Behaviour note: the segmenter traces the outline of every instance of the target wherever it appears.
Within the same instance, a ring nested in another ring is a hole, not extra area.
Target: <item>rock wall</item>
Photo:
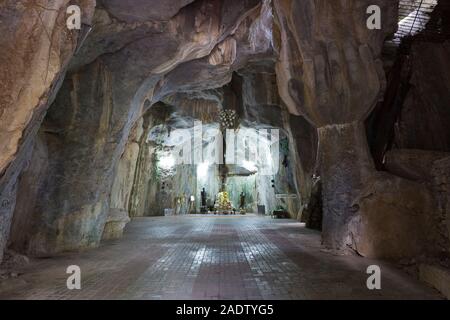
[[[321,231],[322,229],[323,212],[322,197],[322,187],[320,179],[316,175],[312,180],[312,187],[310,196],[309,200],[305,205],[301,219],[302,222],[304,222],[307,228],[313,229]]]
[[[9,248],[18,252],[26,252],[28,241],[36,220],[35,210],[40,194],[40,190],[48,173],[49,162],[47,145],[44,140],[45,136],[41,131],[36,139],[31,158],[28,166],[22,173],[18,183],[17,197],[18,201],[15,208],[11,228],[11,235],[9,239]]]
[[[45,135],[45,141],[47,145],[49,162],[46,178],[39,190],[38,199],[35,209],[35,224],[30,234],[26,252],[35,255],[45,255],[64,250],[95,246],[100,240],[109,206],[109,195],[112,184],[112,165],[110,161],[115,157],[119,158],[115,143],[111,138],[120,134],[121,129],[113,111],[112,97],[111,74],[106,66],[99,61],[86,67],[78,73],[67,77],[47,115],[41,130]],[[27,197],[26,193],[19,196]]]
[[[12,215],[15,209],[16,202],[17,182],[12,180],[8,185],[4,186],[0,195],[0,256],[0,262],[3,257],[3,252],[6,247],[12,221]]]
[[[267,214],[281,206],[288,210],[292,218],[301,219],[303,207],[307,205],[311,197],[312,174],[316,164],[317,134],[314,129],[303,117],[291,115],[278,94],[277,77],[274,71],[273,61],[267,61],[263,63],[251,65],[245,69],[238,72],[237,78],[233,83],[235,87],[241,87],[235,91],[241,93],[239,97],[241,108],[240,113],[245,126],[257,128],[278,128],[280,132],[280,152],[278,161],[279,169],[278,174],[271,176],[257,176],[257,198],[260,205],[265,205]],[[288,194],[292,197],[276,199],[275,194]],[[274,183],[275,188],[271,187]]]
[[[424,243],[422,245],[428,259],[442,259],[442,261],[448,260],[450,256],[449,251],[450,244],[449,240],[448,219],[448,200],[449,194],[447,184],[449,169],[448,165],[449,153],[423,150],[403,149],[394,149],[387,152],[385,163],[386,170],[393,174],[404,178],[415,183],[417,187],[417,195],[422,196],[425,191],[429,194],[434,204],[430,206],[436,209],[423,211],[424,219],[422,223],[428,227],[423,229],[428,233],[422,238]]]
[[[368,0],[353,1],[305,0],[247,0],[107,1],[81,0],[73,2],[82,6],[83,28],[81,32],[68,30],[65,25],[67,1],[41,1],[42,6],[7,0],[0,4],[1,55],[0,62],[0,260],[8,238],[11,248],[33,255],[45,256],[62,251],[97,246],[101,239],[119,238],[129,216],[162,215],[165,208],[174,207],[177,213],[189,212],[189,195],[200,196],[193,166],[182,167],[168,179],[159,181],[151,174],[157,160],[157,144],[148,139],[151,129],[168,121],[171,129],[184,127],[183,116],[212,124],[220,109],[237,109],[245,128],[281,128],[288,147],[281,154],[281,173],[274,183],[279,190],[272,190],[272,176],[256,181],[256,196],[271,210],[278,204],[273,192],[295,194],[297,199],[282,201],[294,217],[301,219],[302,212],[314,203],[323,208],[323,240],[325,245],[337,250],[349,248],[363,255],[395,258],[418,255],[436,234],[441,247],[446,251],[447,195],[446,182],[447,162],[433,161],[433,173],[412,169],[413,174],[425,175],[435,195],[423,184],[375,171],[368,147],[363,123],[383,94],[385,78],[381,56],[383,41],[396,29],[398,1]],[[448,43],[427,47],[414,45],[412,87],[397,127],[396,146],[449,152],[446,100],[450,78],[439,70],[447,65]],[[381,6],[383,22],[381,31],[366,28],[367,7],[374,4]],[[322,201],[316,201],[313,175],[320,174]],[[410,179],[411,169],[398,174]],[[80,43],[91,24],[92,29],[85,41]],[[399,169],[404,170],[405,161],[395,157],[401,164]],[[182,116],[174,114],[173,107],[179,108]],[[155,112],[159,108],[167,108],[155,117]],[[438,218],[425,212],[439,212]]]
[[[165,92],[191,84],[195,86],[203,82],[206,89],[211,77],[200,74],[181,79],[167,87],[165,82],[159,82],[166,75],[184,63],[205,57],[206,61],[211,61],[210,70],[216,74],[221,72],[226,80],[231,70],[229,58],[220,61],[208,59],[209,54],[244,22],[251,24],[261,16],[262,7],[259,1],[214,1],[201,0],[188,5],[189,2],[179,2],[168,19],[153,20],[152,15],[141,17],[127,14],[127,8],[118,2],[100,2],[93,18],[94,28],[74,59],[70,63],[69,72],[47,117],[43,128],[49,156],[48,175],[39,190],[39,200],[35,208],[36,224],[26,242],[26,252],[35,255],[46,255],[61,251],[98,245],[110,212],[124,208],[110,208],[110,195],[114,180],[132,128],[148,106],[144,104],[148,96],[155,103],[159,98],[152,94],[160,88]],[[55,32],[56,42],[64,36],[66,30],[62,20]],[[244,44],[248,42],[247,32],[239,34]],[[148,3],[135,0],[135,9]],[[39,43],[43,43],[44,29],[41,27]],[[52,14],[62,19],[62,10]],[[246,50],[249,55],[263,49]],[[52,41],[47,41],[47,47],[55,45]],[[35,84],[43,82],[30,78]],[[188,62],[184,67],[193,68]],[[73,50],[77,42],[71,42]],[[13,112],[2,113],[9,116]],[[53,72],[59,69],[52,66]]]
[[[0,101],[1,109],[0,116],[1,140],[5,141],[0,145],[0,173],[3,173],[18,151],[23,134],[32,119],[32,115],[48,98],[51,94],[52,85],[62,73],[71,58],[78,43],[78,31],[69,31],[66,26],[66,11],[69,1],[44,1],[38,5],[34,2],[3,1],[0,7],[0,29],[2,36],[0,44],[2,48],[0,59],[1,89]],[[96,0],[84,0],[75,2],[83,9],[83,23],[90,24]]]
[[[109,211],[102,237],[102,239],[107,240],[120,238],[123,233],[123,229],[130,220],[129,207],[133,184],[136,172],[137,161],[140,153],[140,142],[143,135],[143,119],[141,118],[134,127],[128,141],[124,152],[121,157],[117,168],[115,172],[110,198]]]
[[[327,126],[319,129],[319,155],[320,171],[322,182],[323,212],[324,215],[323,220],[322,237],[325,244],[334,248],[342,249],[346,246],[353,246],[353,235],[349,228],[351,221],[360,215],[359,208],[353,204],[353,201],[368,182],[373,166],[364,132],[364,126],[360,123],[356,122],[351,124]]]
[[[364,187],[353,202],[353,207],[358,214],[352,217],[349,224],[350,236],[349,242],[354,250],[363,256],[370,257],[380,257],[395,260],[403,259],[408,260],[419,257],[427,251],[427,246],[435,237],[435,226],[432,212],[436,211],[435,201],[432,193],[427,186],[380,172],[366,181]]]
[[[66,11],[69,1],[41,1],[39,5],[34,2],[26,1],[3,1],[0,5],[0,31],[2,35],[0,42],[0,114],[0,197],[4,205],[1,212],[0,235],[0,262],[7,241],[16,197],[14,192],[18,177],[22,171],[27,165],[32,153],[34,140],[45,113],[59,88],[68,64],[80,42],[80,32],[76,30],[69,31],[66,26]],[[71,2],[80,6],[84,13],[82,17],[82,24],[90,25],[95,5],[95,0],[81,0]]]
[[[432,169],[436,161],[443,159],[449,156],[449,153],[414,149],[392,149],[386,153],[385,160],[385,167],[387,171],[397,176],[410,180],[420,182],[430,182],[433,178]]]
[[[447,267],[450,267],[450,182],[450,157],[441,159],[434,162],[432,171],[433,181],[433,190],[434,190],[438,205],[438,213],[435,217],[435,224],[437,227],[436,241],[432,243],[432,247],[437,250],[439,255],[444,259],[446,259]]]
[[[410,88],[403,104],[401,113],[396,125],[394,144],[397,148],[404,149],[417,149],[435,151],[450,152],[450,128],[448,124],[450,120],[450,111],[448,107],[450,103],[450,78],[447,72],[441,71],[449,69],[450,45],[449,41],[443,43],[423,42],[418,41],[413,43],[410,56],[411,64],[411,77],[409,82]]]
[[[292,113],[302,115],[318,129],[319,142],[318,159],[322,184],[323,212],[323,243],[328,247],[339,250],[349,248],[362,255],[394,258],[417,255],[423,246],[428,228],[427,211],[435,210],[430,192],[403,179],[376,173],[369,150],[363,122],[382,96],[386,81],[381,60],[381,51],[385,38],[396,31],[398,1],[288,1],[274,0],[276,19],[276,40],[280,56],[277,71],[280,95]],[[366,26],[368,5],[380,5],[383,21],[381,30],[369,30]],[[424,226],[412,237],[406,226]]]
[[[319,130],[319,159],[323,190],[324,225],[323,234],[324,244],[335,249],[345,248],[348,244],[350,234],[348,224],[357,213],[351,202],[364,183],[363,174],[369,170],[372,164],[367,149],[367,143],[362,126],[362,122],[378,100],[382,91],[385,78],[380,58],[381,48],[385,37],[395,31],[397,2],[373,1],[350,2],[346,1],[276,1],[274,3],[277,21],[276,28],[280,59],[277,68],[277,77],[281,96],[291,112],[295,114],[301,114]],[[366,8],[374,3],[381,7],[384,21],[382,30],[369,30],[366,26]]]
[[[450,131],[448,124],[450,118],[449,107],[450,95],[448,74],[440,70],[447,70],[450,53],[449,41],[435,42],[413,40],[409,57],[411,75],[407,82],[408,90],[405,99],[402,103],[401,113],[396,123],[393,144],[394,149],[387,153],[385,164],[388,171],[408,179],[424,183],[433,194],[436,205],[436,210],[430,210],[427,214],[432,223],[428,238],[427,249],[428,258],[437,259],[448,267],[449,263],[449,245],[450,247],[448,224],[448,197],[449,193],[446,181],[449,173],[448,158],[450,147],[449,141]],[[436,18],[439,19],[440,10],[436,10]]]
[[[153,106],[154,109],[144,115],[142,119],[142,134],[137,142],[138,151],[134,166],[135,168],[130,181],[131,187],[129,198],[129,203],[127,209],[130,217],[136,217],[150,215],[146,210],[147,198],[151,197],[156,194],[156,189],[158,186],[157,181],[150,181],[154,179],[154,169],[155,163],[154,158],[155,146],[149,139],[150,130],[156,125],[158,125],[165,119],[165,112],[161,112],[159,109],[165,106]],[[156,184],[152,193],[149,189],[151,183]]]
[[[130,204],[130,214],[132,217],[153,216],[162,216],[166,214],[187,214],[190,210],[190,197],[197,194],[196,189],[197,188],[195,166],[180,164],[166,167],[164,162],[169,160],[162,158],[169,155],[164,148],[171,147],[170,138],[173,130],[176,130],[180,122],[186,121],[193,124],[192,118],[182,118],[183,110],[179,110],[175,107],[163,104],[157,106],[153,106],[150,110],[144,117],[144,134],[141,140],[139,154],[134,178]],[[168,213],[166,209],[174,210]]]
[[[135,178],[136,168],[140,150],[140,143],[144,135],[143,124],[144,120],[141,118],[133,129],[118,165],[115,175],[111,193],[110,207],[126,211],[128,215],[129,202],[132,189],[132,184]]]
[[[384,161],[384,166],[390,173],[421,184],[422,189],[426,188],[432,195],[435,205],[432,209],[426,210],[424,214],[428,220],[427,235],[423,241],[427,258],[448,266],[449,254],[449,234],[447,224],[447,206],[448,192],[445,181],[448,174],[448,167],[446,163],[449,153],[448,137],[450,133],[447,123],[449,119],[448,109],[449,91],[447,74],[438,71],[447,68],[449,53],[448,42],[424,42],[414,37],[409,56],[410,76],[403,85],[408,88],[406,95],[406,99],[401,101],[401,113],[395,124],[395,133],[392,144],[394,149],[387,152]]]

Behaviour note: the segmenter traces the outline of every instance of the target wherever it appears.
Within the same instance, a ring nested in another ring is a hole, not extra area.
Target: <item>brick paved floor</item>
[[[206,216],[202,217],[185,216],[178,217],[138,218],[128,225],[123,239],[104,243],[99,248],[79,253],[68,253],[52,258],[35,260],[23,270],[23,274],[18,278],[5,281],[0,285],[0,299],[399,299],[440,298],[436,291],[418,282],[403,272],[387,264],[354,256],[338,256],[321,249],[319,233],[304,228],[302,224],[292,220],[277,220],[261,217]],[[382,291],[369,291],[366,287],[366,268],[373,263],[382,267]],[[82,272],[82,289],[71,291],[66,288],[66,268],[70,265],[80,265]]]

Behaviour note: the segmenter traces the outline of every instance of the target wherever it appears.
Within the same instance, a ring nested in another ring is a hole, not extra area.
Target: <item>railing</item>
[[[407,37],[415,36],[415,41],[443,41],[450,38],[450,34],[443,27],[440,15],[448,13],[448,6],[450,6],[450,1],[444,0],[400,0],[399,7],[399,19],[398,30],[392,39],[386,43],[386,47],[397,47],[404,38]],[[439,4],[440,10],[436,11]]]

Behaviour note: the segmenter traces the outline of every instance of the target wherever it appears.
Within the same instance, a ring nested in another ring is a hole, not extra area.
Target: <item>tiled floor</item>
[[[33,261],[19,278],[10,280],[0,286],[0,299],[212,299],[396,299],[441,298],[436,292],[393,267],[382,263],[353,256],[337,256],[324,251],[320,246],[320,234],[304,228],[302,224],[291,220],[275,220],[263,217],[223,216],[209,216],[201,217],[185,216],[180,217],[140,218],[129,223],[123,240],[105,243],[100,248],[80,253],[65,254],[54,258]],[[379,264],[382,270],[382,291],[369,291],[366,286],[366,268],[372,264]],[[70,265],[79,265],[82,271],[82,290],[69,291],[66,286],[66,268]]]

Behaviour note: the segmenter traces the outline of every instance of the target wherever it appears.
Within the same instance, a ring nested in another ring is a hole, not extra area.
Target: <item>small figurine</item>
[[[245,202],[246,194],[243,192],[241,192],[240,197],[240,209],[244,209],[245,207]]]
[[[204,207],[206,206],[206,195],[207,197],[206,192],[204,187],[201,192],[201,206]]]

